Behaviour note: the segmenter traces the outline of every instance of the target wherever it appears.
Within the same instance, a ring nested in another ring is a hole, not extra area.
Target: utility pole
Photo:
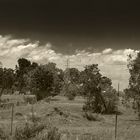
[[[118,123],[118,113],[117,115],[118,111],[118,106],[116,106],[116,110],[115,121],[115,140],[117,139],[117,129],[118,125],[117,127]],[[120,87],[118,82],[118,84],[118,99],[119,97],[119,89]]]
[[[70,62],[69,58],[67,58],[66,65],[66,69],[68,69],[70,64]]]
[[[13,131],[13,124],[14,112],[14,104],[12,104],[11,115],[11,122],[10,133],[12,137]]]
[[[69,72],[70,62],[70,60],[71,59],[67,58],[66,63],[66,71],[65,69],[66,73],[66,76],[65,74],[66,78],[66,80],[65,78],[67,85],[68,83],[70,74],[69,76]]]
[[[120,84],[118,82],[118,98],[119,96],[119,92]]]
[[[64,76],[64,94],[67,94],[69,82],[69,75],[70,77],[69,68],[70,63],[69,56],[66,61],[66,65],[64,66],[66,66]]]

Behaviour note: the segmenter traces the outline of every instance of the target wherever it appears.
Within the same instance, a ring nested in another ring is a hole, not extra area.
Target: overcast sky
[[[116,88],[117,83],[121,82],[121,89],[127,87],[128,83],[129,74],[127,70],[127,55],[130,53],[135,54],[139,50],[140,42],[140,11],[138,1],[120,0],[83,0],[33,0],[1,0],[0,3],[0,59],[4,66],[10,67],[14,67],[18,58],[21,57],[29,58],[29,59],[43,64],[49,61],[55,62],[60,68],[65,68],[67,56],[69,56],[71,66],[80,68],[81,70],[84,65],[94,63],[98,63],[102,73],[113,79],[113,84]]]

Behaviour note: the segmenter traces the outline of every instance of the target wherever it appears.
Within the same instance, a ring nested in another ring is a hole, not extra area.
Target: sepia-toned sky
[[[76,67],[80,69],[87,64],[98,63],[102,73],[111,78],[115,87],[117,87],[117,83],[121,82],[121,89],[127,88],[129,76],[127,68],[127,55],[130,53],[134,55],[136,54],[140,47],[140,11],[138,1],[122,0],[74,0],[5,0],[1,0],[0,3],[0,60],[3,64],[3,66],[10,67],[14,67],[18,58],[23,57],[28,58],[33,61],[36,61],[43,64],[49,61],[55,62],[61,68],[65,68],[67,59],[69,55],[70,67]]]

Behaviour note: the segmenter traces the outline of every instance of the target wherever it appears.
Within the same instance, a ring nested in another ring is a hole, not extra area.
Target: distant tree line
[[[84,111],[88,111],[102,113],[114,113],[117,100],[117,96],[116,91],[112,86],[112,84],[111,79],[110,79],[106,77],[101,74],[97,64],[94,64],[85,66],[84,70],[80,71],[76,68],[68,68],[64,70],[57,68],[55,63],[50,63],[43,65],[37,64],[39,63],[32,62],[24,58],[20,58],[19,60],[18,58],[17,64],[14,69],[8,68],[0,68],[0,98],[6,89],[7,91],[11,90],[12,95],[15,91],[19,91],[19,94],[24,93],[30,92],[30,94],[32,94],[36,95],[37,100],[41,100],[47,97],[52,96],[58,95],[60,94],[66,96],[69,100],[73,100],[77,95],[83,96],[86,100],[86,102],[83,108]]]

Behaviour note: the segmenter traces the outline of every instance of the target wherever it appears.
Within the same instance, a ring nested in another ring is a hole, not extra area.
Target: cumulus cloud
[[[113,50],[110,48],[108,48],[102,51],[103,54],[108,54],[112,53]]]
[[[99,64],[99,68],[100,68],[102,73],[112,79],[115,86],[116,82],[117,81],[121,81],[124,88],[125,87],[126,87],[128,82],[129,74],[126,66],[127,64],[128,55],[130,54],[134,57],[135,57],[138,51],[137,51],[130,49],[114,50],[110,48],[105,48],[103,51],[99,52],[89,52],[85,50],[76,50],[74,55],[69,55],[69,56],[64,54],[58,53],[56,53],[56,51],[52,49],[52,45],[49,41],[46,45],[40,45],[39,41],[33,42],[32,42],[28,39],[13,39],[12,37],[8,36],[0,36],[0,60],[3,64],[5,66],[14,68],[15,65],[18,59],[18,58],[23,57],[29,59],[29,60],[37,62],[41,64],[45,64],[49,62],[53,62],[57,64],[57,66],[65,70],[66,66],[67,59],[70,59],[69,60],[70,67],[75,67],[81,70],[83,69],[85,65],[92,64],[94,63]]]

